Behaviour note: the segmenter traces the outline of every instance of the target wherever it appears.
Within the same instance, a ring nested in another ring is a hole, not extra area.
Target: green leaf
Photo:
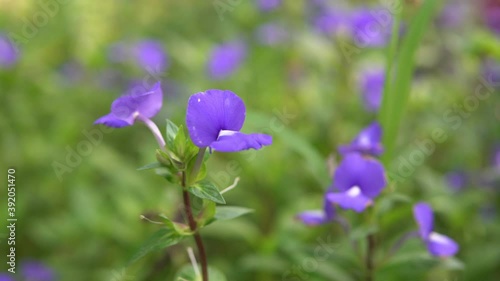
[[[182,240],[184,236],[180,235],[170,228],[162,228],[155,233],[149,238],[145,242],[141,247],[130,259],[128,263],[129,265],[135,262],[151,252],[161,250],[168,247],[176,244]]]
[[[202,281],[201,272],[201,268],[199,267],[200,274],[198,277],[196,274],[192,266],[193,265],[184,265],[179,271],[174,279],[176,281]],[[209,266],[208,269],[209,280],[212,281],[227,281],[227,280],[223,273],[217,269],[214,268]]]
[[[188,191],[195,196],[200,198],[203,199],[207,199],[217,203],[224,204],[226,203],[224,199],[217,188],[214,184],[208,181],[201,181],[187,188]]]
[[[164,167],[163,166],[162,164],[158,162],[153,162],[155,163],[151,163],[143,166],[137,169],[137,170],[141,171],[142,170],[148,170],[158,168]]]
[[[405,111],[410,91],[410,87],[415,66],[415,55],[418,47],[432,19],[436,12],[440,1],[427,0],[422,5],[419,11],[411,23],[405,38],[403,40],[397,64],[394,68],[388,64],[387,68],[393,68],[394,75],[386,78],[386,83],[394,83],[389,87],[385,87],[379,119],[384,129],[383,140],[385,151],[382,159],[385,165],[391,160],[397,138],[399,126]]]
[[[216,211],[216,205],[213,201],[205,200],[204,199],[204,204],[203,208],[200,212],[197,217],[198,227],[202,227],[208,224],[213,221]]]
[[[166,129],[166,142],[168,149],[173,150],[174,144],[174,140],[176,136],[178,133],[178,128],[171,120],[167,119],[166,120],[166,124],[167,122]]]
[[[217,206],[216,209],[214,219],[218,221],[227,220],[233,219],[249,213],[253,212],[254,210],[248,208],[233,206]]]

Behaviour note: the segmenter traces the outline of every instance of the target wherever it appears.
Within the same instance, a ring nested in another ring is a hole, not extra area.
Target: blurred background
[[[255,209],[253,214],[207,227],[202,233],[208,249],[209,263],[224,272],[229,280],[359,280],[363,276],[362,263],[349,242],[377,230],[380,244],[377,256],[380,261],[397,238],[416,229],[411,212],[411,204],[424,199],[436,209],[436,229],[456,240],[462,246],[456,258],[444,260],[430,258],[420,240],[412,238],[388,261],[379,266],[376,280],[500,280],[499,171],[500,167],[500,1],[443,1],[417,53],[416,66],[408,109],[402,124],[395,157],[386,170],[395,178],[385,196],[376,200],[381,214],[380,229],[370,231],[362,227],[363,216],[352,212],[342,212],[353,227],[347,236],[338,224],[310,228],[293,218],[303,210],[321,208],[323,192],[330,185],[330,174],[338,159],[336,146],[350,142],[361,129],[377,118],[384,78],[384,62],[395,6],[404,5],[401,37],[422,1],[406,1],[395,5],[385,1],[315,1],[243,0],[186,1],[0,0],[0,118],[2,169],[16,168],[16,234],[17,280],[107,280],[173,280],[177,270],[190,262],[185,247],[194,245],[189,239],[168,250],[151,254],[126,268],[127,260],[159,226],[140,220],[139,215],[161,213],[177,216],[181,193],[151,171],[135,171],[139,167],[155,161],[155,140],[144,125],[113,129],[92,125],[97,118],[109,112],[111,102],[120,95],[160,81],[164,92],[164,109],[153,119],[163,131],[166,117],[183,124],[187,99],[191,94],[213,88],[232,90],[245,101],[248,112],[244,132],[264,132],[274,136],[274,144],[262,150],[230,154],[214,153],[209,161],[209,176],[222,190],[240,176],[239,186],[225,195],[227,203]],[[444,130],[447,140],[435,144],[431,152],[405,170],[410,154],[431,138],[434,129]],[[7,272],[7,227],[0,232],[1,272]],[[3,222],[7,220],[7,184],[0,190]],[[318,246],[329,253],[325,258],[316,258]]]

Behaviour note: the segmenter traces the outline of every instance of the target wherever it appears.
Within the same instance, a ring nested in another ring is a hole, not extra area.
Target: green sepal
[[[188,191],[195,196],[200,198],[202,199],[206,199],[217,203],[224,204],[226,203],[222,195],[214,184],[208,181],[201,181],[199,182],[194,184],[188,187],[187,190]]]
[[[178,129],[177,135],[175,136],[174,143],[174,148],[171,150],[175,152],[175,153],[184,163],[188,163],[191,159],[195,157],[199,149],[193,144],[185,130],[184,126],[181,125]]]
[[[171,229],[181,236],[189,236],[194,234],[191,230],[189,226],[185,224],[181,223],[175,222],[171,220],[166,216],[162,214],[158,215],[163,219],[166,226],[166,227]]]
[[[129,259],[128,263],[129,265],[135,262],[151,252],[161,250],[178,243],[185,237],[181,235],[171,228],[162,228],[156,232],[144,242],[138,251]]]
[[[167,122],[166,129],[166,145],[167,149],[172,150],[170,151],[174,150],[174,142],[175,138],[178,133],[178,128],[171,120],[167,119],[166,120],[166,124]]]
[[[185,265],[179,270],[174,279],[176,281],[202,281],[202,276],[197,276],[195,271],[192,265]],[[209,266],[208,269],[209,280],[212,281],[227,281],[227,280],[224,274],[220,271],[219,270]]]

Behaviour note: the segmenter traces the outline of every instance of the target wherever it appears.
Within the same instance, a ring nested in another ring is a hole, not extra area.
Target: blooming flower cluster
[[[313,225],[331,222],[334,218],[334,205],[337,205],[343,209],[350,209],[358,212],[362,212],[369,206],[373,204],[373,199],[378,196],[386,185],[386,179],[384,169],[381,163],[373,157],[383,153],[383,148],[381,144],[382,128],[376,121],[363,130],[350,144],[340,146],[339,151],[344,157],[334,173],[333,182],[326,192],[324,202],[323,210],[307,211],[298,215],[299,219],[308,225]]]
[[[231,91],[214,89],[194,94],[189,98],[186,117],[186,123],[189,134],[194,144],[201,148],[207,148],[222,152],[234,152],[251,149],[259,149],[272,143],[272,137],[265,134],[245,134],[240,132],[245,120],[246,110],[243,100]],[[163,99],[163,94],[160,83],[156,83],[151,89],[124,95],[115,100],[112,104],[110,113],[97,119],[93,124],[103,124],[110,127],[119,128],[133,125],[137,120],[143,122],[152,132],[161,148],[165,147],[165,141],[156,124],[151,119],[161,110]]]

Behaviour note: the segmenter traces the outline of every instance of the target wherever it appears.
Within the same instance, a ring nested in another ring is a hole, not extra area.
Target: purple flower
[[[13,274],[4,273],[0,273],[0,281],[16,281],[10,276]]]
[[[260,10],[266,12],[271,11],[277,8],[281,5],[281,0],[257,0],[257,5]]]
[[[434,225],[433,224],[433,212],[431,207],[426,203],[421,202],[414,205],[413,211],[415,219],[419,227],[419,233],[421,238],[426,245],[431,255],[439,257],[447,257],[456,254],[459,248],[458,244],[450,238],[441,234],[433,232]]]
[[[214,48],[211,54],[210,58],[208,62],[208,72],[210,77],[215,80],[219,80],[227,78],[239,68],[246,56],[247,51],[247,47],[243,41],[230,41],[232,42],[225,43]]]
[[[313,25],[317,31],[328,36],[334,35],[349,29],[350,19],[349,15],[345,11],[341,11],[328,8],[328,9],[321,11],[313,20]]]
[[[482,73],[491,86],[498,88],[500,85],[500,62],[496,61],[492,59],[488,59],[482,62]]]
[[[165,71],[168,67],[169,62],[168,57],[161,43],[154,40],[144,40],[132,44],[125,42],[119,42],[112,45],[109,50],[109,59],[114,62],[124,62],[132,60],[133,63],[150,72],[159,73]]]
[[[500,35],[500,1],[496,0],[486,0],[483,11],[483,15],[485,20],[486,25],[494,32]]]
[[[275,23],[269,23],[260,26],[256,32],[257,41],[263,45],[273,46],[286,42],[289,38],[289,34],[283,25]]]
[[[348,145],[341,145],[338,149],[340,154],[345,155],[352,152],[356,152],[369,155],[376,156],[380,156],[383,151],[383,147],[381,142],[382,138],[382,128],[380,124],[376,121],[375,121],[361,131],[355,139]]]
[[[235,152],[252,148],[259,149],[272,143],[272,137],[264,134],[246,134],[239,132],[243,125],[245,119],[246,111],[244,101],[231,91],[214,89],[194,94],[189,98],[186,117],[186,122],[190,137],[195,145],[201,148],[208,147],[217,151],[224,152]]]
[[[494,150],[494,151],[492,159],[492,164],[495,169],[500,170],[500,146],[497,146]]]
[[[366,158],[357,153],[350,153],[345,156],[335,172],[333,185],[329,189],[338,189],[341,193],[330,192],[325,197],[332,203],[334,203],[345,209],[352,209],[358,212],[362,212],[365,208],[373,203],[372,199],[380,194],[386,184],[383,165],[373,158]]]
[[[392,16],[389,12],[382,9],[379,10],[375,9],[360,9],[353,12],[351,20],[351,30],[353,38],[356,44],[361,47],[382,47],[386,45],[390,39],[392,26]]]
[[[148,40],[139,42],[134,46],[133,51],[136,62],[139,65],[143,68],[149,71],[153,71],[156,73],[165,71],[168,66],[168,58],[164,50],[162,45],[158,42],[153,40]]]
[[[361,78],[361,91],[362,95],[363,103],[367,111],[374,112],[378,112],[381,105],[385,80],[385,74],[383,69],[374,70],[364,71]]]
[[[26,281],[54,281],[55,279],[55,275],[53,271],[49,268],[44,265],[44,264],[37,261],[27,261],[22,264],[21,269],[21,274]]]
[[[453,190],[458,191],[462,189],[466,186],[468,179],[467,175],[462,171],[454,171],[447,174],[446,175],[446,181],[449,187],[451,187]]]
[[[467,12],[470,7],[467,7],[463,1],[450,1],[443,9],[436,22],[441,26],[446,27],[455,27],[461,25],[469,16]]]
[[[296,217],[300,220],[305,224],[311,226],[329,223],[334,219],[335,215],[335,211],[334,207],[325,197],[323,210],[312,210],[306,211],[299,213]]]
[[[7,36],[0,34],[0,67],[4,67],[6,68],[10,67],[17,61],[18,57],[18,55],[15,46]]]
[[[96,120],[93,124],[103,124],[110,127],[119,128],[133,125],[137,119],[144,122],[153,133],[158,142],[160,147],[164,147],[165,143],[161,134],[157,126],[149,119],[156,115],[160,110],[162,106],[163,94],[159,81],[149,91],[141,87],[136,87],[128,93],[116,99],[112,104],[110,113]]]

